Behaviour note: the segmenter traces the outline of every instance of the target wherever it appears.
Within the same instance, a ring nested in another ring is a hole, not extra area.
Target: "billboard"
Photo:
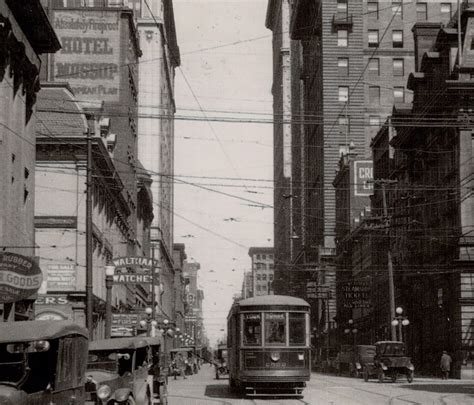
[[[47,266],[47,291],[76,291],[76,266],[73,264],[51,264]]]
[[[373,162],[369,160],[365,161],[354,161],[354,192],[355,196],[369,196],[373,194]]]
[[[53,73],[55,81],[68,81],[78,99],[92,101],[118,101],[120,85],[120,15],[119,11],[93,10],[81,9],[83,10],[54,10],[54,16],[53,25],[56,33],[61,43],[62,49],[54,55],[54,64]]]
[[[362,308],[371,308],[371,290],[372,290],[370,282],[356,281],[346,282],[341,285],[341,296],[342,304],[343,308],[349,309]]]

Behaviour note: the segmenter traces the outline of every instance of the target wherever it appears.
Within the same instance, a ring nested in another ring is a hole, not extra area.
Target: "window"
[[[392,0],[392,13],[397,17],[403,18],[403,7],[402,0]]]
[[[368,46],[371,47],[377,47],[379,44],[379,34],[378,30],[368,30]]]
[[[289,338],[289,342],[290,346],[294,346],[305,345],[306,336],[305,329],[306,329],[305,314],[303,313],[289,313],[289,331],[290,333]]]
[[[257,260],[260,260],[261,258],[260,254],[257,254],[256,257]]]
[[[337,38],[337,46],[340,47],[347,47],[348,45],[348,31],[346,30],[338,30],[337,33],[338,37]]]
[[[348,134],[350,131],[349,117],[339,117],[338,120],[339,128],[339,132],[342,134]]]
[[[404,76],[404,59],[393,59],[393,75],[396,76]]]
[[[271,282],[273,279],[273,274],[269,274],[269,277],[268,277]]]
[[[261,274],[257,274],[257,280],[260,281],[261,279]]]
[[[416,6],[417,21],[426,21],[427,19],[427,3],[417,3]]]
[[[243,341],[244,345],[251,346],[257,346],[261,345],[261,317],[260,313],[244,313],[243,316],[243,326],[244,332]]]
[[[349,59],[345,57],[341,58],[338,58],[338,71],[339,75],[344,76],[348,76],[349,74],[349,66],[348,68]]]
[[[372,105],[380,105],[380,87],[378,86],[370,86],[369,89],[369,103]]]
[[[262,260],[266,260],[266,255],[264,254],[262,254]]]
[[[285,313],[276,313],[265,313],[264,329],[265,331],[265,344],[272,345],[285,345],[286,341],[286,318]]]
[[[379,76],[380,74],[380,62],[378,58],[371,58],[369,61],[369,65],[368,67],[369,73],[375,75]]]
[[[341,102],[348,102],[349,96],[349,88],[346,86],[339,86],[338,91],[338,101]]]
[[[401,30],[393,30],[392,32],[392,36],[393,48],[402,48],[403,46],[403,31]]]
[[[347,1],[349,0],[337,0],[337,18],[340,19],[346,19],[348,14],[348,6]]]
[[[369,1],[367,4],[367,12],[369,19],[370,17],[378,19],[378,2],[373,1]]]
[[[269,259],[273,260],[274,259],[274,255],[272,254],[270,254],[269,257]]]
[[[380,126],[380,117],[378,116],[370,116],[369,119],[369,125],[371,129],[378,129]]]
[[[393,90],[394,103],[402,103],[405,101],[404,92],[404,87],[394,87]]]
[[[452,8],[450,3],[441,3],[440,7],[441,15],[442,13],[442,18],[448,18],[450,19],[452,15]]]
[[[262,281],[266,281],[267,279],[267,275],[266,274],[262,274]]]

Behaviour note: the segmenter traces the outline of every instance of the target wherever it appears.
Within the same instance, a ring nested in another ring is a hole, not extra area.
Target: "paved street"
[[[366,383],[361,380],[343,377],[313,373],[312,378],[304,392],[304,398],[300,399],[276,398],[260,398],[242,399],[228,392],[228,380],[215,380],[212,368],[204,365],[198,375],[189,376],[186,380],[181,379],[169,381],[169,405],[240,404],[268,405],[273,404],[291,405],[296,404],[323,405],[405,405],[409,404],[436,405],[472,405],[474,401],[474,381],[461,381],[455,380],[445,381],[425,378],[415,379],[414,383],[410,384],[402,380],[396,383],[387,382],[383,384],[373,381]]]

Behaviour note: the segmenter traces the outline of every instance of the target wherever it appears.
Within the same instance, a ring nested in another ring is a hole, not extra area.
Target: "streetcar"
[[[302,299],[294,297],[277,295],[265,295],[242,300],[234,303],[227,318],[228,326],[228,343],[229,385],[231,390],[250,396],[263,396],[267,395],[288,396],[300,396],[310,377],[310,305]]]

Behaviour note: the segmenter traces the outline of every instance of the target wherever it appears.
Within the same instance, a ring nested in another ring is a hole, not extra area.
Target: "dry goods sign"
[[[42,283],[42,273],[40,268],[32,258],[13,253],[6,252],[0,254],[0,303],[9,303],[18,301],[29,297],[38,291]]]

